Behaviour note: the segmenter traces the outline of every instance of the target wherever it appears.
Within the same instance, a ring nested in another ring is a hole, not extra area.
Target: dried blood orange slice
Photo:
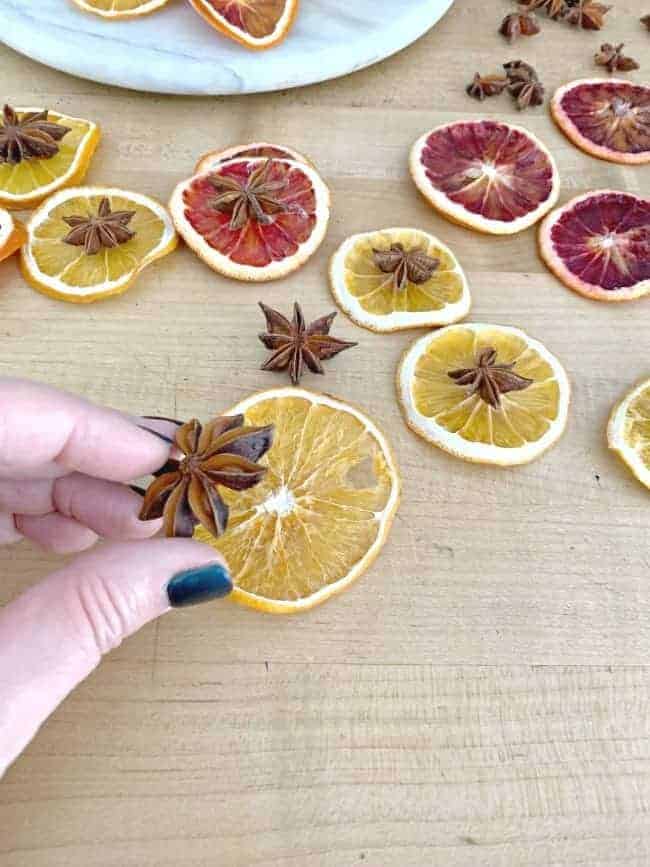
[[[551,102],[551,112],[554,120],[566,136],[581,149],[596,157],[613,162],[627,164],[641,164],[650,162],[650,87],[619,79],[585,79],[572,82],[558,89]]]
[[[299,0],[190,0],[192,7],[213,27],[225,35],[251,49],[260,50],[272,47],[284,39],[293,24],[298,8]]]
[[[316,250],[324,238],[329,220],[329,191],[317,172],[310,166],[289,160],[256,158],[230,161],[217,166],[211,171],[196,175],[178,185],[171,198],[170,209],[177,229],[188,245],[214,270],[226,276],[245,281],[266,281],[280,278],[299,268]]]
[[[137,17],[151,13],[165,6],[170,0],[72,0],[83,11],[92,13],[105,18],[115,20],[125,18]]]
[[[537,222],[557,201],[560,183],[555,162],[546,147],[532,134],[519,126],[490,120],[449,122],[426,133],[412,147],[410,166],[412,177],[421,192],[431,205],[449,219],[479,231],[494,234],[510,234],[518,232]]]
[[[233,159],[254,158],[273,158],[288,159],[312,165],[314,164],[299,152],[291,148],[264,142],[255,142],[244,145],[233,146],[222,150],[214,150],[207,152],[200,157],[195,167],[195,174],[199,174],[210,170],[220,164]]]
[[[15,252],[25,243],[27,236],[24,226],[21,222],[13,218],[9,212],[0,207],[0,262],[10,256]]]
[[[576,198],[549,214],[541,226],[539,237],[541,255],[548,266],[565,285],[583,295],[600,301],[626,301],[650,293],[650,200],[628,193],[606,190],[587,193]]]

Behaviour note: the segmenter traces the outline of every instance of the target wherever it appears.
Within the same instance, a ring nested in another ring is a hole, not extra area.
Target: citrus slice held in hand
[[[314,168],[305,164],[283,159],[254,158],[230,161],[216,166],[211,171],[194,176],[176,187],[170,202],[170,209],[177,229],[186,242],[206,264],[223,275],[245,281],[266,281],[280,278],[296,270],[315,252],[324,238],[329,220],[329,191]]]
[[[0,204],[6,208],[18,210],[32,208],[39,204],[51,194],[59,189],[79,183],[85,175],[100,138],[99,128],[90,121],[36,108],[12,108],[6,105],[0,119]]]
[[[27,238],[27,234],[24,227],[20,221],[14,219],[8,211],[0,208],[0,261],[6,259],[18,250],[25,242]]]
[[[166,5],[170,0],[72,0],[81,10],[109,19],[115,20],[119,19],[137,17],[154,12]]]
[[[540,229],[539,242],[541,255],[552,272],[568,287],[585,296],[596,300],[612,302],[630,300],[650,293],[650,200],[628,193],[606,190],[601,190],[576,197],[547,216]]]
[[[220,164],[234,159],[261,158],[287,159],[312,165],[311,161],[294,149],[265,142],[255,142],[244,145],[239,145],[220,150],[214,150],[207,152],[200,157],[195,167],[195,174],[200,174],[212,170]]]
[[[178,239],[169,215],[163,206],[148,196],[112,188],[80,187],[60,191],[45,202],[32,216],[27,226],[28,240],[22,251],[21,266],[26,279],[36,289],[55,298],[80,303],[93,301],[124,292],[147,265],[170,252],[176,247]]]
[[[557,90],[551,102],[552,117],[565,135],[575,144],[590,155],[612,162],[632,165],[650,163],[650,87],[621,79],[598,78],[573,81]]]
[[[607,431],[608,446],[618,454],[639,481],[650,489],[650,380],[646,380],[638,385],[630,392],[614,407],[609,420]]]
[[[287,35],[294,21],[298,10],[299,0],[189,0],[192,6],[210,25],[223,34],[249,48],[256,50],[267,49],[281,42]]]
[[[373,331],[386,332],[417,327],[445,325],[463,318],[469,311],[471,300],[464,272],[450,249],[432,235],[414,228],[392,228],[353,236],[345,241],[334,255],[330,267],[331,288],[336,302],[356,323]]]
[[[201,527],[195,536],[219,549],[228,561],[235,585],[234,598],[246,605],[273,613],[301,612],[344,590],[369,567],[385,543],[398,504],[400,484],[399,473],[387,441],[375,424],[360,411],[332,397],[298,388],[281,388],[253,395],[230,410],[230,415],[243,413],[249,426],[275,425],[274,445],[260,463],[269,469],[257,488],[241,492],[222,491],[231,511],[228,530],[217,540]]]
[[[557,441],[566,426],[570,396],[569,382],[561,364],[544,346],[517,328],[484,324],[461,324],[449,326],[419,339],[406,352],[399,367],[397,380],[398,394],[408,425],[423,438],[456,456],[469,461],[506,466],[526,463],[536,458]]]
[[[494,234],[512,234],[531,226],[553,207],[559,195],[560,181],[555,162],[546,147],[531,133],[519,126],[490,120],[456,121],[436,128],[419,138],[411,150],[410,168],[413,179],[426,200],[448,219],[479,231]]]

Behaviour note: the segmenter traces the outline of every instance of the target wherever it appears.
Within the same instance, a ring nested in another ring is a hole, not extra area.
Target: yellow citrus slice
[[[570,396],[570,388],[567,376],[559,361],[540,343],[514,327],[470,323],[449,326],[419,339],[406,352],[399,367],[397,381],[399,399],[408,425],[419,435],[450,453],[466,460],[505,466],[527,463],[537,457],[557,441],[566,426]]]
[[[235,581],[234,599],[248,606],[272,613],[292,613],[309,609],[343,590],[369,568],[385,542],[399,502],[400,475],[387,440],[375,424],[360,411],[332,397],[298,388],[287,387],[255,394],[231,409],[230,414],[244,413],[247,424],[258,426],[275,425],[274,445],[261,462],[269,471],[258,487],[242,492],[221,491],[231,510],[227,532],[217,540],[201,527],[195,535],[224,553]]]
[[[212,170],[217,166],[232,159],[253,158],[282,158],[313,165],[312,161],[297,151],[291,148],[266,142],[254,142],[244,145],[238,145],[219,150],[211,150],[200,157],[195,167],[194,174],[200,174]]]
[[[607,434],[609,447],[619,455],[639,481],[650,489],[650,380],[645,380],[628,393],[614,408],[609,419]]]
[[[21,222],[13,218],[9,212],[0,208],[0,261],[4,260],[14,253],[25,243],[27,236],[24,226]]]
[[[79,303],[90,302],[124,292],[148,264],[172,251],[179,242],[170,217],[162,205],[147,196],[114,188],[80,187],[60,191],[46,201],[32,216],[27,226],[28,240],[22,251],[21,266],[26,279],[36,289],[55,298]],[[108,237],[105,226],[98,229],[104,201],[114,217],[126,215],[122,221],[118,218],[117,229],[108,224]],[[109,239],[106,247],[100,239],[96,251],[87,245],[93,240],[93,224],[96,237],[99,232]],[[83,219],[92,223],[86,228]]]
[[[137,17],[151,13],[165,6],[170,0],[72,0],[83,11],[92,13],[105,18],[115,20],[124,18]]]
[[[190,0],[192,7],[216,30],[250,49],[259,50],[270,48],[282,41],[288,33],[295,19],[298,10],[299,0]]]
[[[436,237],[420,230],[408,228],[391,228],[352,236],[344,242],[332,258],[330,269],[331,286],[335,300],[354,322],[373,331],[384,332],[427,326],[438,326],[456,322],[468,314],[471,300],[465,274],[451,250]]]
[[[88,120],[75,118],[48,110],[47,121],[69,129],[57,143],[59,152],[48,158],[29,157],[17,163],[5,162],[0,159],[0,205],[11,210],[26,210],[37,206],[54,192],[62,188],[78,184],[85,176],[100,138],[99,126]],[[44,109],[34,108],[15,108],[19,122],[27,115],[41,113]],[[0,131],[3,125],[0,117]]]

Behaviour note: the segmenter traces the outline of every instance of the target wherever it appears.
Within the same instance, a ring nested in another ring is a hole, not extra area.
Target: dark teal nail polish
[[[226,596],[232,591],[233,585],[229,574],[225,567],[219,564],[208,564],[208,565],[184,571],[175,575],[168,584],[167,593],[172,607],[184,607],[198,604]]]

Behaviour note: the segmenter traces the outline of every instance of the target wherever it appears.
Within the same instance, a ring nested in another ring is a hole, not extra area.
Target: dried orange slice
[[[265,142],[255,142],[244,145],[233,146],[222,150],[213,150],[201,155],[195,167],[194,174],[200,174],[211,170],[220,164],[233,159],[258,158],[273,158],[288,159],[312,165],[311,161],[294,149]]]
[[[335,300],[354,322],[373,331],[386,332],[418,327],[445,325],[462,319],[469,311],[471,300],[465,274],[450,249],[434,236],[420,230],[408,228],[392,228],[353,236],[345,241],[333,256],[330,268],[331,287]]]
[[[298,10],[299,0],[189,0],[192,6],[213,28],[250,49],[259,50],[267,49],[281,42],[287,35],[294,21]]]
[[[71,0],[82,10],[105,18],[114,20],[141,16],[154,12],[166,5],[170,0]]]
[[[11,127],[13,136],[17,125],[33,135],[35,130],[30,129],[30,117],[36,126],[35,133],[37,138],[43,135],[43,126],[48,130],[52,124],[67,130],[54,137],[54,155],[47,157],[38,157],[25,154],[19,160],[15,152],[11,160],[3,159],[0,152],[0,206],[14,210],[28,209],[36,206],[55,191],[79,183],[85,175],[100,138],[99,128],[93,122],[37,108],[6,108],[0,120],[0,141],[3,137],[3,132]]]
[[[385,543],[399,500],[400,476],[388,442],[376,425],[362,412],[334,398],[299,388],[287,387],[255,394],[231,409],[230,414],[244,413],[248,424],[258,426],[275,425],[274,445],[260,463],[269,467],[267,475],[256,488],[242,492],[222,491],[231,511],[227,533],[216,539],[201,527],[195,535],[221,551],[228,561],[235,583],[234,600],[270,613],[292,613],[306,610],[349,587],[370,566]]]
[[[548,215],[540,228],[539,241],[541,255],[549,268],[568,287],[585,296],[596,300],[612,302],[630,300],[650,293],[650,200],[628,193],[606,190],[600,190],[577,197]]]
[[[21,222],[13,218],[9,212],[0,208],[0,261],[4,260],[14,253],[25,243],[27,236],[24,226]]]
[[[559,88],[550,103],[552,117],[565,135],[582,150],[600,159],[623,164],[644,164],[650,162],[650,87],[621,79],[595,78],[574,81]]]
[[[46,201],[32,216],[27,226],[28,240],[22,250],[21,265],[25,277],[34,288],[55,298],[78,303],[91,302],[124,292],[148,264],[172,251],[179,242],[170,217],[162,205],[147,196],[114,188],[80,187],[60,191]]]
[[[419,339],[406,352],[399,367],[397,381],[399,397],[407,424],[423,438],[456,456],[469,461],[506,466],[526,463],[536,458],[557,441],[566,426],[570,396],[570,386],[562,365],[542,344],[514,327],[472,323],[449,326]]]
[[[268,281],[285,276],[303,265],[319,246],[324,238],[329,220],[329,191],[315,169],[308,165],[285,159],[250,158],[216,165],[213,170],[192,177],[177,186],[170,201],[170,209],[177,229],[186,242],[206,264],[223,275],[245,281]]]
[[[638,385],[621,400],[613,409],[608,423],[607,434],[609,448],[617,453],[640,482],[650,489],[650,380],[645,380]]]
[[[519,126],[490,120],[456,121],[439,127],[423,135],[412,148],[410,166],[412,176],[420,191],[430,204],[450,220],[479,231],[494,234],[512,234],[531,226],[553,207],[559,195],[560,183],[558,171],[551,153],[533,134]]]

